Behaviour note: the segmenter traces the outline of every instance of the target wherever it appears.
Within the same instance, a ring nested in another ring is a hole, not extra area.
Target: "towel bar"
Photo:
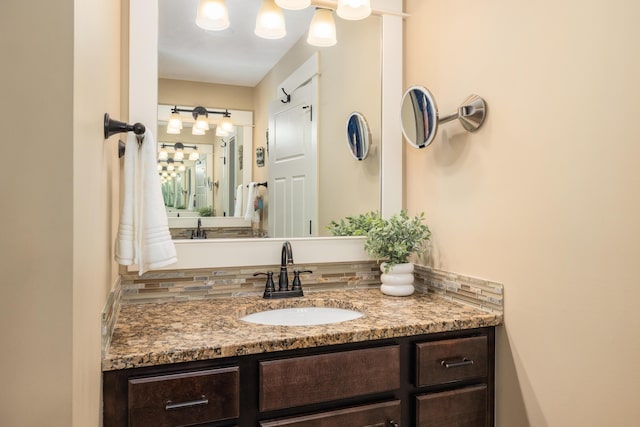
[[[256,183],[256,186],[263,186],[268,188],[268,182],[259,182],[261,183]],[[249,187],[248,183],[246,186],[247,187]]]
[[[133,131],[137,138],[140,146],[143,142],[146,129],[144,125],[140,123],[136,123],[132,125],[127,123],[115,120],[110,118],[108,113],[105,113],[104,118],[104,138],[106,139],[117,133],[129,132]],[[122,140],[118,140],[118,157],[120,158],[124,156],[125,150],[125,144]]]

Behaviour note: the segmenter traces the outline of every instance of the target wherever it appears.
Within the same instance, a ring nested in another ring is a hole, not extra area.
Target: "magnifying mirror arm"
[[[468,131],[472,132],[480,128],[484,121],[486,112],[486,103],[482,98],[476,95],[470,95],[459,107],[457,112],[443,117],[438,117],[438,124],[442,124],[457,119],[459,119],[464,128]]]
[[[456,119],[459,118],[460,114],[460,109],[458,112],[442,117],[438,117],[438,124],[443,124]]]

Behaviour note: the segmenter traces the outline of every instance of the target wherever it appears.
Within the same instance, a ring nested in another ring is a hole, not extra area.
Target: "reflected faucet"
[[[291,245],[289,241],[285,241],[282,246],[281,255],[281,262],[278,286],[278,291],[287,291],[289,282],[287,268],[287,264],[293,264],[293,257]]]
[[[206,239],[206,231],[201,229],[201,220],[202,219],[198,218],[197,225],[197,230],[192,230],[191,233],[191,239]]]

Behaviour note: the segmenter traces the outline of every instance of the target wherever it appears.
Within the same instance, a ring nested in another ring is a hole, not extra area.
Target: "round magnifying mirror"
[[[437,132],[438,122],[438,114],[436,104],[432,95],[426,88],[419,86],[412,86],[406,90],[402,98],[401,111],[401,122],[403,135],[409,144],[417,148],[423,148],[428,146],[433,140]]]
[[[363,115],[357,112],[352,112],[347,120],[346,129],[347,142],[349,150],[356,160],[362,161],[367,157],[371,140],[370,131],[366,120]]]

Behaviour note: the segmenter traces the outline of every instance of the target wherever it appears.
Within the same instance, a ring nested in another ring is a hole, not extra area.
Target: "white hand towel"
[[[135,204],[137,175],[138,153],[138,144],[134,134],[129,133],[125,148],[124,172],[123,195],[118,233],[115,246],[115,261],[122,265],[131,265],[136,263],[135,234]]]
[[[137,264],[140,276],[147,270],[161,267],[177,262],[176,251],[169,231],[160,182],[157,172],[156,145],[155,139],[151,132],[147,129],[142,147],[138,148],[137,140],[134,134],[130,133],[127,140],[125,156],[124,195],[120,225],[116,245],[116,261],[123,265]]]
[[[243,185],[241,184],[237,186],[236,190],[234,208],[234,216],[237,217],[241,217],[242,215],[243,197]]]
[[[249,185],[249,190],[248,192],[246,208],[244,217],[246,221],[251,221],[253,216],[254,210],[254,201],[256,197],[257,193],[257,183],[252,181]]]

